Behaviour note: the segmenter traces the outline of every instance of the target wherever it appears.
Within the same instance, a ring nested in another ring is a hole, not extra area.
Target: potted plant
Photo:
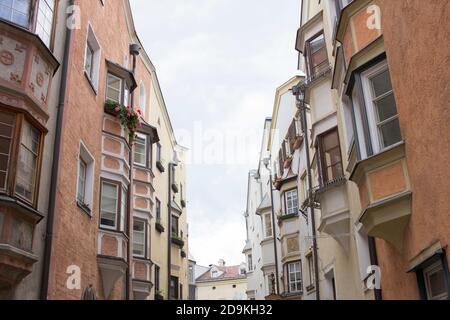
[[[136,137],[136,132],[138,128],[142,126],[141,119],[141,113],[140,109],[136,110],[130,106],[127,107],[116,102],[110,100],[105,101],[105,111],[119,118],[122,126],[128,131],[129,139],[130,144],[133,144],[134,140]]]
[[[184,242],[182,238],[175,234],[172,234],[172,238],[171,236],[172,243],[180,247],[181,249],[184,246]]]
[[[157,218],[155,222],[155,226],[156,230],[160,232],[161,233],[162,233],[166,230],[165,229],[161,222],[160,218]]]
[[[155,293],[155,300],[164,300],[163,291],[161,290],[156,290]]]

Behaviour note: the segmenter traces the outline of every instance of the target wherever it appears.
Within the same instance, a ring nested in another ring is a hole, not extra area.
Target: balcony
[[[42,215],[35,210],[11,198],[4,196],[0,196],[0,288],[8,288],[16,285],[31,273],[34,264],[38,261],[38,257],[33,253],[33,245],[34,231],[35,227],[43,217]]]
[[[59,64],[55,57],[36,35],[23,28],[13,25],[0,19],[0,102],[13,108],[18,109],[31,116],[44,128],[49,117],[48,112],[48,98],[52,83],[53,76],[58,68]]]
[[[411,188],[405,156],[405,146],[403,142],[365,160],[357,162],[349,179],[357,184],[359,191],[362,210],[362,213],[359,219],[369,236],[383,239],[390,243],[400,252],[402,252],[404,231],[409,222],[412,210],[412,195]]]

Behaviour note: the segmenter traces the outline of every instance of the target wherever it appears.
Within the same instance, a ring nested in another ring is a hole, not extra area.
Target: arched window
[[[145,116],[146,108],[146,92],[144,83],[141,80],[140,87],[140,108],[142,112],[142,115]]]

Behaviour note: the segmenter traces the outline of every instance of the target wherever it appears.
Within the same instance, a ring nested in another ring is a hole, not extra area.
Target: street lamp
[[[272,171],[270,165],[271,161],[271,157],[269,154],[269,156],[263,159],[263,163],[266,168],[269,172],[270,182],[271,207],[272,223],[272,228],[274,244],[274,253],[276,277],[275,276],[276,282],[276,294],[280,295],[279,284],[279,275],[278,262],[277,241],[275,223],[274,201],[273,194],[273,188]]]

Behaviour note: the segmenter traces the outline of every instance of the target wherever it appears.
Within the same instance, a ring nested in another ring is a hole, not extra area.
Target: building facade
[[[15,81],[13,88],[4,83],[1,88],[7,95],[2,103],[2,156],[4,160],[1,216],[1,270],[6,275],[0,288],[2,298],[78,299],[84,298],[107,299],[187,299],[188,282],[185,163],[185,149],[177,144],[154,66],[142,46],[136,33],[128,0],[120,1],[30,1],[12,2],[9,15],[1,17],[2,45],[9,46],[2,51],[2,64],[8,65],[8,81]],[[22,148],[12,148],[14,139],[22,140]],[[105,28],[112,16],[116,17],[114,27]],[[23,97],[23,102],[10,95],[16,93]]]
[[[246,267],[244,263],[236,266],[226,266],[225,261],[221,259],[217,265],[211,265],[208,267],[197,266],[197,271],[200,275],[195,279],[196,287],[196,296],[197,300],[247,300],[246,290],[247,292],[247,280],[245,275]]]
[[[298,299],[449,299],[448,242],[450,231],[448,224],[448,189],[443,184],[449,175],[443,160],[447,153],[450,135],[446,128],[448,93],[443,87],[449,80],[446,72],[433,72],[431,82],[423,84],[416,75],[448,66],[450,50],[447,41],[434,42],[428,34],[434,33],[433,39],[445,39],[445,32],[439,27],[449,14],[450,6],[444,2],[424,3],[420,1],[403,2],[399,1],[342,0],[314,1],[304,0],[301,5],[301,22],[297,33],[296,48],[299,53],[298,67],[303,79],[295,79],[284,90],[296,99],[285,105],[275,103],[271,127],[271,137],[267,146],[272,166],[273,186],[277,191],[273,207],[276,213],[280,209],[279,240],[282,248],[279,274],[284,285],[302,283]],[[299,234],[299,243],[288,246],[283,242],[294,234]],[[291,263],[289,249],[293,250],[292,259],[298,259],[297,266],[285,270],[284,265]],[[280,290],[277,298],[290,298]],[[289,130],[284,123],[293,123]],[[284,227],[290,221],[289,231]]]

